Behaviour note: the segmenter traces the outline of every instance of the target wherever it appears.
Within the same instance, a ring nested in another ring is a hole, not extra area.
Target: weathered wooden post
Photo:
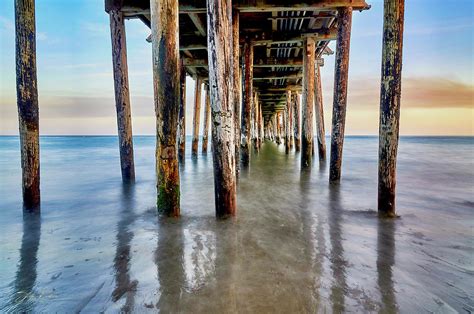
[[[250,41],[246,40],[243,47],[243,57],[244,59],[243,66],[244,83],[243,98],[241,120],[241,160],[243,165],[248,165],[250,157],[251,128],[251,116],[252,112],[253,92],[253,47]]]
[[[240,118],[241,106],[241,78],[240,55],[240,46],[239,41],[240,37],[239,30],[239,11],[234,8],[232,16],[232,25],[233,47],[233,78],[234,104],[234,116],[235,144],[236,171],[236,175],[239,176],[240,164],[240,160],[241,124]]]
[[[333,109],[331,143],[330,170],[329,182],[337,182],[340,180],[341,172],[342,158],[345,124],[347,97],[348,76],[349,64],[350,38],[352,15],[352,7],[347,7],[338,9],[338,28],[336,52],[335,67]]]
[[[205,154],[207,153],[208,141],[209,128],[209,124],[210,108],[209,89],[208,85],[206,85],[205,90],[206,94],[205,95],[205,102],[204,119],[203,132],[202,153]]]
[[[313,118],[314,96],[314,82],[315,50],[315,40],[311,37],[307,37],[304,42],[303,67],[303,99],[302,122],[302,148],[301,163],[303,167],[308,167],[311,165],[313,148]]]
[[[289,134],[288,133],[289,139],[289,146],[290,152],[293,148],[294,144],[293,127],[294,123],[293,120],[294,116],[293,109],[293,104],[292,100],[293,94],[291,94],[289,98],[288,100],[287,98],[287,105],[289,126],[288,130]]]
[[[260,148],[265,137],[264,126],[263,114],[262,103],[260,103],[259,112],[259,146]]]
[[[117,120],[118,132],[119,141],[122,179],[125,181],[134,181],[135,177],[133,149],[132,126],[128,74],[126,36],[123,13],[120,11],[121,7],[115,7],[109,11],[112,48],[113,69]]]
[[[192,151],[192,155],[195,156],[198,154],[199,132],[200,122],[201,96],[202,78],[198,76],[195,80],[195,90],[194,107],[193,124],[193,128]]]
[[[214,183],[216,214],[217,218],[236,214],[236,186],[234,132],[234,93],[233,89],[234,83],[228,78],[234,78],[233,71],[233,49],[227,49],[233,45],[232,34],[232,11],[231,0],[207,0],[207,30],[209,77],[209,83],[213,126],[212,130],[214,173]]]
[[[152,47],[153,63],[153,78],[157,132],[156,156],[157,174],[157,190],[158,194],[157,205],[158,211],[170,216],[180,216],[180,188],[179,169],[177,155],[177,131],[180,100],[180,75],[179,52],[179,8],[177,0],[151,0],[150,10],[151,14]]]
[[[291,148],[290,145],[290,131],[291,133],[290,125],[291,127],[290,121],[290,117],[291,97],[291,90],[287,90],[286,95],[286,99],[285,118],[285,154],[289,154]]]
[[[379,215],[387,217],[396,217],[395,195],[396,181],[396,164],[399,136],[400,99],[401,93],[402,54],[403,44],[404,16],[404,0],[384,0],[384,22],[383,43],[382,66],[380,109],[379,140],[379,161],[378,184],[378,207]]]
[[[185,157],[185,153],[186,131],[185,133],[186,125],[186,73],[181,59],[180,80],[180,102],[179,106],[178,129],[178,155],[180,160],[183,161]]]
[[[258,95],[255,91],[254,96],[253,110],[252,119],[252,139],[254,147],[254,148],[258,153],[259,149],[259,137],[258,126],[259,106]]]
[[[322,87],[320,71],[320,65],[316,63],[315,72],[315,101],[314,99],[315,106],[316,124],[317,132],[318,150],[319,160],[326,160],[326,151],[325,134],[324,117],[324,113],[322,91]]]
[[[294,116],[295,120],[294,129],[294,135],[295,151],[298,152],[300,151],[300,142],[301,144],[300,137],[300,123],[301,125],[300,116],[300,104],[298,95],[296,94],[294,98]]]
[[[15,0],[15,7],[16,58],[16,77],[17,99],[21,153],[23,208],[27,211],[35,211],[40,209],[40,163],[39,140],[39,113],[37,83],[36,54],[35,0]]]

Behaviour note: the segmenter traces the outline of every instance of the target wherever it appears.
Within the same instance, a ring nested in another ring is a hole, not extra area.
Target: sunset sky
[[[109,19],[104,10],[103,0],[43,0],[36,2],[38,80],[41,134],[117,134],[116,125],[110,41]],[[401,121],[400,131],[402,135],[473,135],[474,106],[473,101],[474,89],[473,84],[474,0],[406,0]],[[346,134],[378,134],[378,120],[383,12],[383,0],[366,0],[372,7],[369,11],[354,12],[351,41]],[[137,20],[126,21],[130,86],[134,135],[154,134],[155,130],[151,62],[151,45],[144,40],[150,33],[148,28]],[[1,0],[0,8],[0,135],[18,135],[15,76],[14,0]],[[326,132],[330,134],[334,64],[334,55],[325,57],[325,65],[322,70]],[[188,77],[187,102],[187,134],[191,132],[194,85],[192,79]],[[329,46],[335,51],[335,41]]]

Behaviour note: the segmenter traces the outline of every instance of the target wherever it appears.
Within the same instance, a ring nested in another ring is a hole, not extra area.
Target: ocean
[[[22,214],[20,152],[18,137],[0,136],[0,312],[114,312],[118,311],[207,312],[355,312],[473,312],[474,305],[474,137],[401,137],[397,171],[397,211],[401,218],[381,221],[376,216],[378,137],[347,136],[345,142],[341,184],[328,185],[329,162],[321,164],[316,157],[310,170],[300,170],[299,153],[285,154],[284,146],[265,141],[259,153],[253,152],[249,167],[242,170],[238,184],[238,212],[234,219],[216,220],[214,212],[212,153],[191,158],[189,137],[185,161],[180,167],[182,217],[178,219],[158,217],[156,209],[155,162],[155,138],[151,136],[134,136],[136,184],[122,185],[117,137],[41,136],[41,215]]]

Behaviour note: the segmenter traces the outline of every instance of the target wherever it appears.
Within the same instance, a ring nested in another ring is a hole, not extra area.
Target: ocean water
[[[178,219],[157,217],[155,204],[154,137],[134,137],[137,183],[128,187],[121,183],[117,137],[41,137],[41,177],[42,215],[22,214],[19,142],[18,137],[0,137],[0,312],[110,312],[125,311],[226,313],[231,312],[389,312],[473,312],[474,305],[474,137],[401,137],[398,162],[397,210],[401,217],[395,220],[379,220],[376,215],[378,141],[376,137],[347,137],[345,141],[342,182],[334,187],[328,184],[328,165],[314,161],[312,169],[301,172],[298,153],[285,154],[283,145],[266,142],[259,153],[253,153],[250,166],[242,171],[238,186],[238,213],[235,219],[215,220],[211,154],[191,158],[189,137],[186,159],[181,166],[182,217]]]

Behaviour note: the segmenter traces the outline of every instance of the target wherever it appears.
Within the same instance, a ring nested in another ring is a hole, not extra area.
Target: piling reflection
[[[39,247],[41,235],[41,217],[39,212],[31,212],[23,211],[23,233],[20,251],[20,259],[14,284],[14,290],[11,303],[12,305],[12,312],[31,312],[34,308],[35,301],[34,288],[37,277],[37,268],[38,260],[37,255]]]
[[[159,291],[160,295],[159,300],[155,307],[164,313],[174,313],[181,312],[181,297],[185,281],[184,247],[183,230],[184,219],[160,217],[158,224],[158,241],[157,248],[154,254],[154,259],[157,266],[157,270],[159,283]]]
[[[342,229],[341,225],[342,221],[342,207],[340,203],[340,192],[339,185],[329,185],[329,192],[328,220],[329,230],[329,234],[331,246],[330,259],[331,263],[330,263],[334,281],[331,288],[330,297],[333,307],[333,312],[338,313],[344,312],[345,308],[345,295],[347,291],[346,272],[346,261],[344,258],[344,249],[342,243]]]
[[[134,235],[130,227],[134,223],[136,216],[133,210],[134,206],[134,201],[135,185],[124,183],[122,190],[122,208],[120,212],[120,219],[117,225],[117,233],[116,237],[117,243],[116,252],[114,260],[115,278],[115,288],[112,293],[112,300],[116,302],[125,296],[125,303],[121,310],[124,312],[129,312],[133,309],[136,290],[138,283],[136,280],[131,280],[129,270],[130,270],[131,250],[131,242]]]
[[[393,273],[393,268],[395,261],[395,232],[396,222],[392,219],[379,219],[378,222],[377,251],[377,274],[378,276],[377,281],[381,295],[383,308],[380,310],[385,313],[394,313],[398,312],[396,297],[394,288]]]

